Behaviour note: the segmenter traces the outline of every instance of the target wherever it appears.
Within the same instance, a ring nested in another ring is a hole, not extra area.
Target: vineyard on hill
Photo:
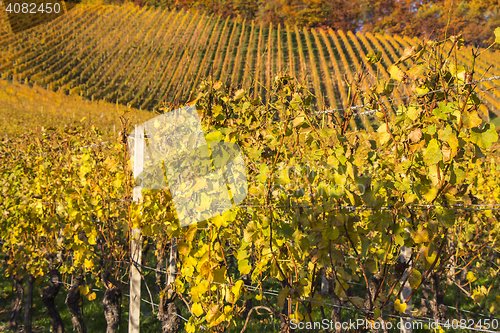
[[[280,73],[286,73],[296,77],[306,84],[315,97],[313,103],[318,110],[348,107],[349,84],[364,67],[370,84],[375,84],[378,79],[387,79],[391,77],[389,68],[410,48],[417,45],[418,40],[399,36],[365,34],[328,30],[299,29],[293,26],[264,26],[246,21],[235,21],[196,12],[166,11],[128,6],[78,6],[61,17],[43,26],[33,28],[19,34],[3,34],[0,38],[0,73],[3,78],[33,84],[56,91],[79,95],[94,100],[103,100],[149,110],[157,109],[163,100],[178,105],[193,98],[193,92],[205,77],[221,81],[229,86],[249,88],[252,96],[268,101],[273,80]],[[494,81],[483,81],[478,87],[485,90],[481,116],[485,121],[499,116],[500,93]],[[487,51],[475,64],[475,79],[500,75],[498,66],[489,67],[500,58],[496,52]],[[458,63],[471,67],[471,48],[463,47],[457,54]],[[381,57],[379,63],[369,63],[367,59],[379,52]],[[372,127],[368,121],[357,120],[356,127]],[[394,98],[406,95],[406,91],[395,89]],[[410,62],[405,62],[402,69],[409,68]]]
[[[449,36],[437,41],[420,41],[391,36],[323,31],[231,21],[195,12],[172,12],[127,6],[79,6],[47,25],[0,36],[0,116],[3,120],[0,141],[0,304],[0,329],[21,330],[25,332],[78,332],[143,332],[181,333],[292,332],[364,333],[407,332],[406,324],[418,324],[413,332],[496,332],[500,326],[500,160],[498,134],[493,121],[498,120],[495,52],[466,49],[460,36]],[[185,206],[199,218],[194,223],[183,223]],[[239,154],[217,150],[221,146],[238,147]],[[328,323],[327,328],[304,328],[304,324]],[[343,323],[361,320],[364,324],[346,329]],[[500,28],[495,29],[495,43],[500,45]],[[183,171],[172,176],[172,165]],[[187,105],[171,112],[176,103]],[[243,164],[242,174],[232,172]],[[165,114],[145,111],[157,109]]]

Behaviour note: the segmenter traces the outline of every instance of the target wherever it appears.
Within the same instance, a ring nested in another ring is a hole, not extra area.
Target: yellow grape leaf
[[[436,260],[437,255],[435,254],[437,253],[433,253],[425,257],[427,261],[429,264],[433,264]]]
[[[214,216],[211,220],[212,223],[219,228],[224,225],[224,220],[222,216],[220,215]]]
[[[209,142],[217,142],[221,141],[222,137],[222,133],[219,131],[213,131],[215,132],[208,133],[205,137],[206,141]]]
[[[240,296],[241,290],[242,285],[243,287],[243,282],[242,280],[238,280],[231,289],[231,290],[234,295],[234,297],[236,300]]]
[[[223,213],[222,216],[225,222],[231,222],[235,220],[237,216],[237,212],[234,210],[228,210]]]
[[[196,317],[200,317],[204,312],[204,311],[200,303],[194,303],[192,306],[191,311]]]
[[[473,282],[477,280],[477,278],[474,273],[475,272],[469,271],[467,274],[467,279],[469,282]]]
[[[429,143],[425,150],[424,155],[424,162],[428,165],[432,165],[436,164],[440,161],[442,160],[442,152],[438,140],[434,139],[431,139]]]
[[[196,331],[196,326],[193,324],[188,322],[185,327],[187,333],[195,333]]]
[[[301,313],[297,311],[297,312],[294,313],[289,316],[290,320],[294,319],[298,321],[299,322],[303,321],[304,317]]]
[[[493,124],[489,123],[484,125],[483,129],[472,129],[470,135],[470,141],[478,145],[480,148],[487,149],[495,142],[498,140],[498,135]]]
[[[414,121],[420,116],[422,109],[419,107],[410,106],[406,111],[406,115],[412,120]]]
[[[244,259],[238,261],[238,267],[240,274],[249,274],[252,268],[253,267],[249,264],[248,260]]]
[[[248,189],[248,193],[253,195],[257,195],[261,194],[261,192],[258,188],[254,187],[251,187]]]
[[[294,119],[293,118],[292,123],[294,128],[299,126],[303,124],[305,122],[305,118],[303,117],[298,117]]]
[[[394,302],[394,306],[395,310],[401,313],[404,313],[406,311],[407,307],[407,303],[400,303],[402,302],[398,299]]]
[[[283,168],[282,170],[278,172],[275,176],[275,183],[282,185],[286,185],[287,184],[291,181],[288,175],[288,170],[287,168]]]
[[[220,305],[214,305],[209,311],[207,314],[206,319],[209,323],[213,321],[219,316],[220,316],[220,310],[219,312]]]
[[[436,187],[432,187],[427,189],[426,190],[423,194],[422,192],[422,197],[428,202],[430,202],[435,199],[439,191],[440,190]]]
[[[88,241],[89,245],[96,245],[97,243],[97,238],[95,233],[93,233],[88,237]]]
[[[478,290],[474,290],[472,297],[476,303],[480,303],[485,297],[484,293],[481,290],[477,289]]]
[[[477,126],[481,125],[482,121],[482,119],[478,116],[477,111],[476,111],[469,112],[463,112],[462,115],[462,122],[464,127],[470,129]]]
[[[84,296],[88,294],[89,292],[89,287],[86,285],[82,285],[84,286],[80,286],[79,289],[80,294]]]
[[[213,271],[213,281],[217,283],[223,283],[225,280],[226,267],[222,267],[218,268]]]
[[[426,68],[426,64],[422,64],[424,65],[415,66],[408,71],[408,75],[411,80],[414,80],[421,75],[424,74]]]
[[[84,266],[85,268],[90,270],[91,269],[95,266],[94,265],[92,261],[93,260],[85,259],[84,262]]]
[[[377,134],[378,133],[377,137],[380,145],[384,145],[386,143],[391,140],[391,136],[389,132],[388,131],[387,126],[384,122],[377,130]]]
[[[96,299],[96,294],[97,293],[93,292],[92,293],[87,296],[87,297],[89,301],[94,301],[92,300]]]
[[[390,77],[398,81],[402,81],[405,75],[403,71],[401,69],[394,65],[393,65],[388,68],[388,72],[390,73]]]
[[[500,27],[498,27],[494,30],[495,38],[495,43],[500,44]]]

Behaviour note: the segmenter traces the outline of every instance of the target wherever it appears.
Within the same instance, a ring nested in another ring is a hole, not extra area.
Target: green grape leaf
[[[424,156],[424,160],[427,165],[432,165],[436,164],[440,161],[441,161],[443,156],[442,155],[441,149],[437,140],[436,139],[432,139],[429,143],[425,151]]]
[[[282,289],[278,296],[278,307],[279,309],[283,308],[285,301],[288,296],[289,292],[289,287],[284,287],[286,288]]]
[[[498,135],[494,127],[491,123],[486,123],[482,130],[475,128],[471,130],[470,137],[471,142],[477,144],[480,148],[487,149],[495,142],[498,140]]]
[[[448,114],[453,112],[453,103],[449,103],[441,102],[439,103],[439,107],[433,110],[432,113],[439,119],[443,120],[447,120],[448,118]]]
[[[451,228],[455,223],[456,217],[453,209],[450,209],[442,207],[436,207],[436,215],[438,222],[444,226],[446,228]]]
[[[414,121],[420,116],[422,109],[418,107],[410,106],[409,106],[406,111],[406,115],[413,121]]]

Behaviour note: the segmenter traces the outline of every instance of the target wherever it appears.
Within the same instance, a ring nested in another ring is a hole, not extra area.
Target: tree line
[[[455,34],[462,33],[470,43],[476,46],[486,46],[493,42],[492,35],[494,28],[500,25],[500,2],[496,0],[475,0],[465,1],[443,0],[422,0],[416,1],[400,0],[248,0],[133,0],[137,6],[158,6],[170,9],[195,9],[230,17],[257,21],[264,24],[286,24],[319,28],[330,27],[335,30],[373,32],[405,35],[422,38],[442,38],[448,25],[448,34]],[[128,0],[104,0],[108,2],[120,3]]]

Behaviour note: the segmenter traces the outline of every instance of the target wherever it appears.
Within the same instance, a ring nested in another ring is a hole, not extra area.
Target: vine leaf
[[[494,30],[495,38],[495,43],[500,44],[500,27],[498,27]]]
[[[278,296],[278,308],[283,308],[285,301],[289,293],[289,287],[286,287],[282,289]]]
[[[404,313],[406,311],[407,307],[407,303],[400,303],[402,302],[398,299],[394,302],[394,306],[395,310],[401,313]]]
[[[422,278],[421,274],[417,269],[413,269],[410,276],[409,276],[408,280],[410,284],[410,286],[414,289],[418,288],[419,284],[420,285]]]
[[[404,72],[401,69],[394,65],[393,65],[388,68],[388,72],[390,73],[390,77],[395,80],[400,81],[402,81],[405,76]]]
[[[200,303],[194,303],[191,309],[191,311],[195,316],[200,317],[204,312],[202,307]]]
[[[498,135],[496,132],[494,127],[491,123],[487,123],[482,130],[475,128],[471,130],[470,138],[471,142],[477,144],[480,148],[487,149],[495,142],[498,140]]]
[[[387,126],[386,124],[382,124],[377,130],[379,143],[381,145],[383,145],[388,142],[391,138],[391,136],[389,132],[388,131]]]
[[[437,140],[436,139],[432,139],[429,143],[425,152],[424,157],[424,161],[425,161],[427,165],[432,165],[436,164],[440,161],[442,160],[442,154],[441,149]]]
[[[465,112],[462,114],[462,118],[463,126],[468,129],[470,129],[479,126],[482,122],[482,120],[478,115],[476,111],[474,111],[470,113],[469,112]]]

